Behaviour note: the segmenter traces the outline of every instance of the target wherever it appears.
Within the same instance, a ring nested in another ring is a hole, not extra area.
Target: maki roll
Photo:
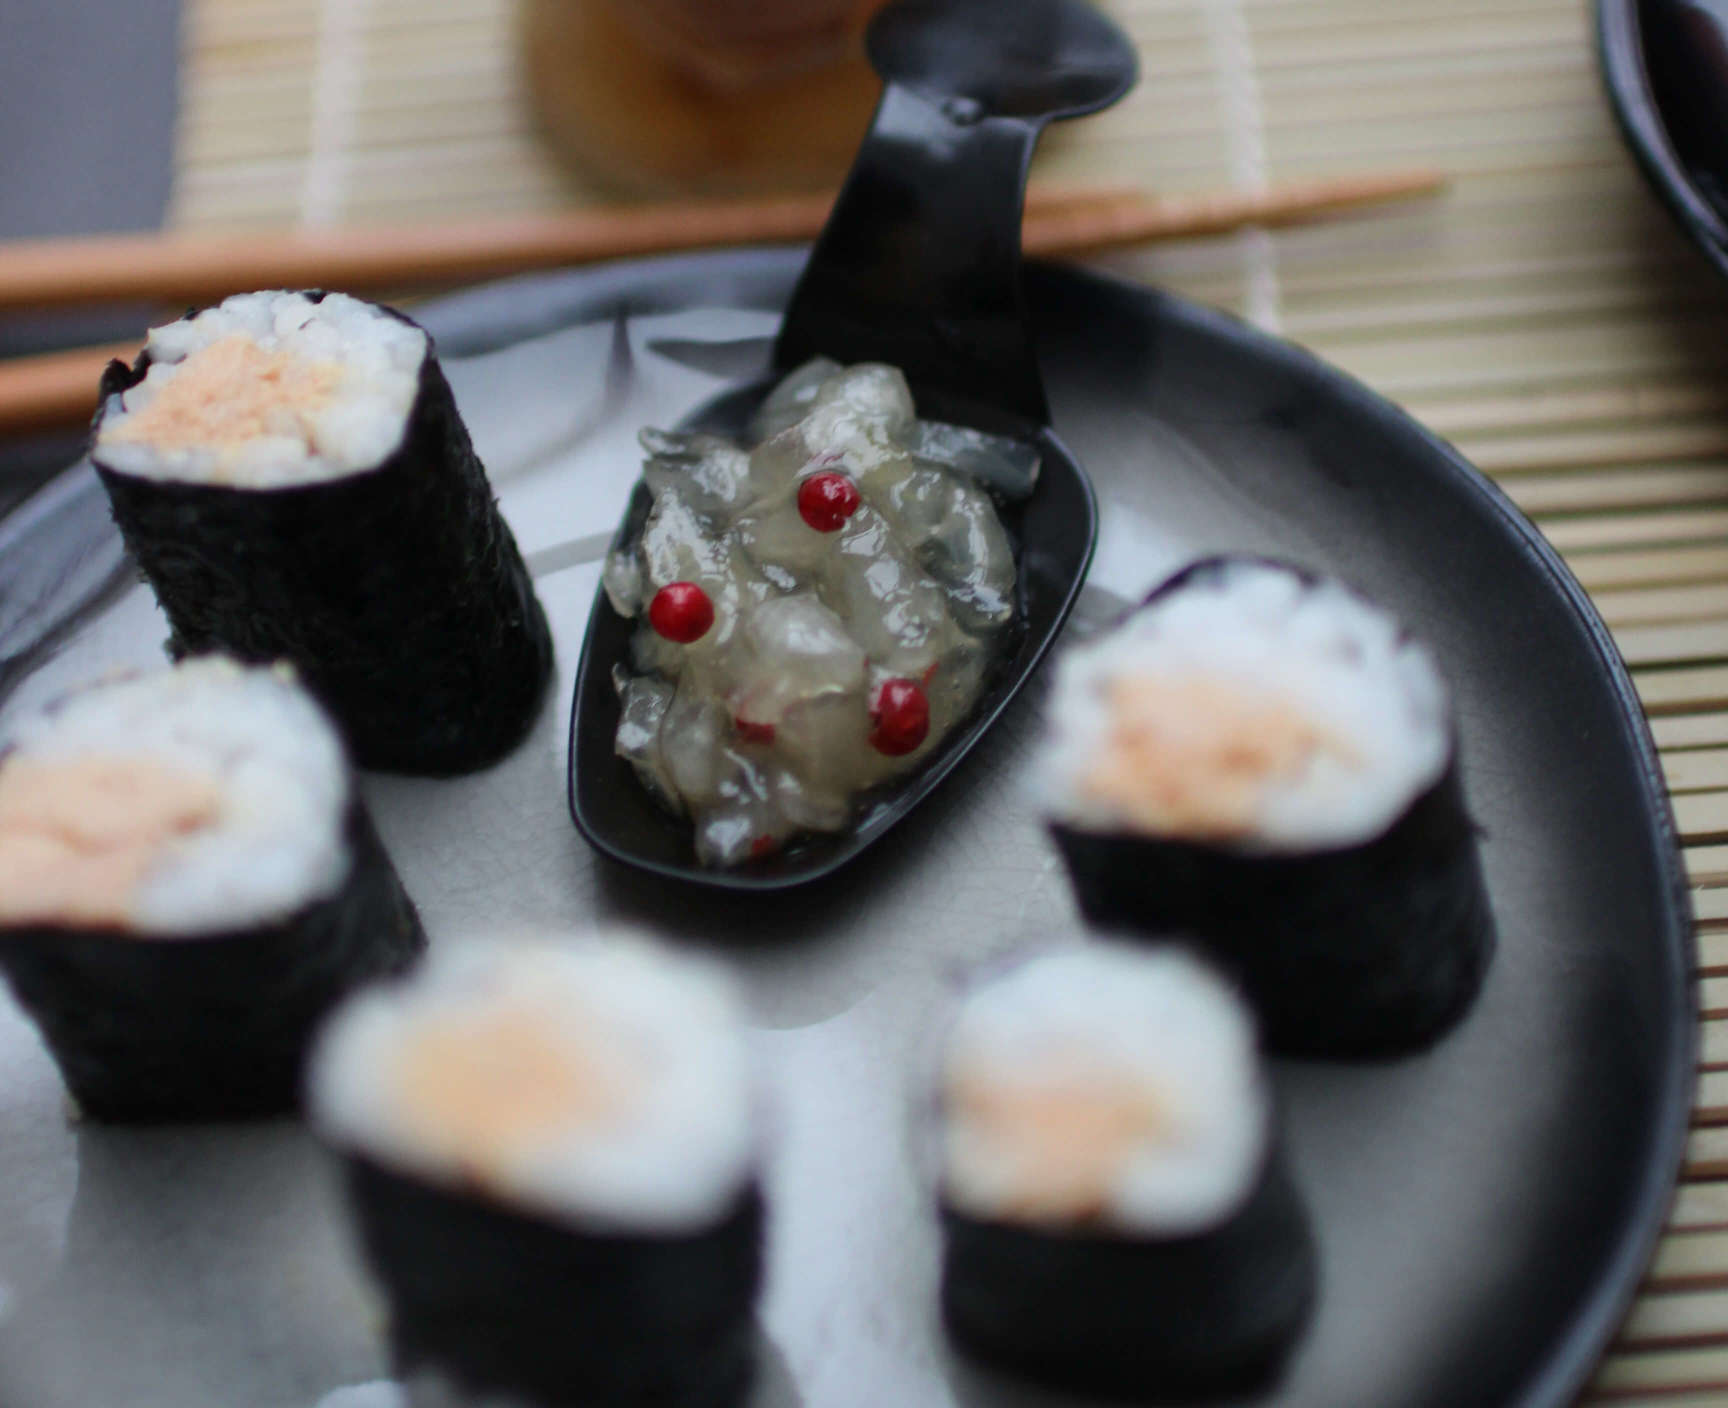
[[[1159,588],[1114,631],[1068,655],[1059,672],[1037,778],[1041,799],[1085,913],[1096,923],[1156,935],[1178,932],[1199,938],[1246,988],[1274,1051],[1322,1057],[1386,1057],[1422,1049],[1459,1021],[1480,987],[1495,941],[1474,826],[1466,808],[1446,690],[1428,650],[1351,589],[1283,564],[1218,557],[1190,567]]]
[[[456,774],[492,763],[522,739],[538,712],[553,664],[549,629],[513,536],[502,519],[425,331],[401,314],[338,293],[248,293],[153,331],[134,366],[113,362],[104,377],[92,453],[125,540],[168,617],[174,655],[220,650],[254,661],[289,660],[337,717],[361,766],[422,774]]]
[[[941,1202],[945,1242],[941,1292],[944,1321],[958,1349],[983,1363],[1052,1388],[1136,1401],[1247,1392],[1275,1378],[1308,1319],[1317,1286],[1317,1260],[1309,1222],[1286,1168],[1256,1050],[1252,1019],[1226,984],[1182,950],[1100,945],[1042,956],[969,995],[949,1034],[940,1077]]]
[[[364,809],[335,728],[286,669],[251,668],[208,656],[163,671],[98,684],[19,724],[0,760],[0,963],[18,1000],[40,1028],[78,1105],[89,1118],[123,1121],[211,1120],[285,1114],[297,1104],[304,1056],[316,1027],[337,999],[358,983],[405,968],[424,946],[423,930]]]
[[[544,1406],[729,1405],[742,1402],[750,1379],[753,1301],[761,1278],[763,1215],[742,1023],[727,982],[705,965],[629,942],[578,949],[505,943],[439,953],[409,982],[360,996],[335,1018],[312,1063],[311,1105],[316,1126],[344,1157],[350,1196],[367,1258],[388,1299],[393,1354],[402,1377],[445,1383],[460,1394],[498,1394]]]

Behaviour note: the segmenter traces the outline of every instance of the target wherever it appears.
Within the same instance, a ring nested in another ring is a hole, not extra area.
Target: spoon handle
[[[870,130],[793,296],[775,353],[783,370],[821,353],[844,362],[885,361],[901,368],[918,397],[938,415],[984,428],[1023,433],[1047,426],[1050,418],[1021,293],[1021,221],[1032,150],[1047,121],[1093,113],[1120,99],[1138,76],[1135,49],[1119,25],[1082,0],[897,0],[875,15],[865,45],[886,86]]]
[[[984,114],[975,101],[960,95],[942,98],[889,81],[860,152],[798,284],[777,343],[776,362],[785,369],[820,354],[845,362],[882,361],[900,367],[921,396],[935,395],[955,404],[949,413],[981,425],[995,421],[1010,431],[1049,424],[1048,406],[1027,326],[1021,287],[1020,229],[1028,166],[1043,118]]]

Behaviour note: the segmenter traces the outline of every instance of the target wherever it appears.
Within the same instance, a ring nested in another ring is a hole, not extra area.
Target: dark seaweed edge
[[[431,1369],[471,1392],[524,1393],[548,1408],[737,1408],[747,1399],[754,1363],[754,1305],[763,1277],[766,1210],[761,1187],[752,1177],[716,1222],[688,1233],[634,1232],[545,1215],[509,1205],[478,1186],[460,1187],[398,1170],[365,1153],[339,1146],[352,1216],[369,1266],[385,1292],[391,1310],[389,1336],[394,1365],[404,1378]]]
[[[406,971],[426,948],[426,938],[417,909],[407,894],[357,792],[352,792],[343,824],[350,869],[335,891],[278,920],[212,934],[161,936],[79,926],[37,925],[0,928],[0,963],[13,994],[41,1032],[75,1101],[86,1116],[102,1121],[141,1123],[254,1119],[293,1113],[299,1106],[302,1066],[316,1029],[335,1004],[361,984]]]
[[[1312,1221],[1291,1174],[1279,1131],[1274,1126],[1261,1167],[1245,1199],[1220,1222],[1204,1230],[1167,1238],[1095,1228],[1050,1228],[979,1217],[939,1200],[943,1240],[940,1304],[946,1333],[963,1355],[993,1369],[1050,1388],[1142,1403],[1217,1397],[1264,1390],[1278,1380],[1313,1315],[1322,1275]]]

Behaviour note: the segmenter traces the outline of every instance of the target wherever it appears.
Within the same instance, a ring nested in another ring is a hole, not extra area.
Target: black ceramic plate
[[[1652,28],[1647,0],[1597,0],[1598,52],[1606,87],[1622,132],[1643,173],[1681,227],[1720,272],[1728,277],[1728,194],[1700,158],[1711,145],[1720,150],[1720,135],[1693,132],[1699,107],[1674,90],[1684,80],[1663,46],[1677,41]]]
[[[1028,286],[1057,429],[1094,480],[1100,507],[1099,551],[1066,638],[1092,628],[1182,560],[1223,549],[1275,553],[1345,577],[1388,605],[1432,643],[1456,693],[1468,786],[1503,944],[1476,1009],[1434,1052],[1390,1066],[1280,1066],[1295,1171],[1319,1223],[1323,1281],[1319,1314],[1274,1402],[1282,1408],[1549,1408],[1571,1400],[1617,1323],[1649,1258],[1681,1156],[1692,1080],[1694,995],[1685,884],[1657,761],[1629,681],[1585,596],[1525,520],[1453,451],[1358,385],[1295,349],[1181,301],[1070,270],[1033,269]],[[490,773],[450,783],[372,777],[366,791],[435,941],[499,925],[624,917],[721,951],[747,983],[779,1127],[767,1178],[773,1209],[760,1408],[870,1404],[996,1408],[1040,1402],[970,1370],[946,1353],[934,1316],[935,1239],[913,1102],[938,1012],[958,973],[1027,943],[1067,936],[1072,912],[1059,867],[1021,788],[1040,703],[1037,686],[1022,695],[938,793],[853,866],[791,895],[691,895],[595,857],[564,817],[562,714],[551,709],[523,750]],[[375,1331],[337,1244],[330,1196],[298,1130],[64,1133],[54,1073],[6,1003],[0,1009],[0,1268],[15,1292],[0,1319],[0,1400],[20,1408],[233,1408],[236,1401],[303,1405],[381,1371]],[[788,250],[619,265],[479,289],[426,310],[470,416],[510,418],[510,367],[460,358],[580,322],[590,331],[524,351],[521,366],[567,356],[570,397],[600,374],[576,355],[658,312],[689,308],[778,309],[800,264]],[[31,643],[50,627],[68,660],[155,649],[160,625],[134,591],[81,628],[65,611],[115,560],[99,494],[76,473],[0,528],[0,680],[47,688]],[[531,554],[559,643],[565,701],[605,533]],[[585,461],[596,524],[616,523],[634,469],[621,427],[617,454]],[[108,1369],[129,1391],[68,1398],[54,1386]],[[676,355],[720,367],[749,348],[683,340]],[[713,394],[713,384],[654,413],[671,421]],[[507,513],[535,485],[502,484]],[[395,1399],[332,1396],[344,1408]]]

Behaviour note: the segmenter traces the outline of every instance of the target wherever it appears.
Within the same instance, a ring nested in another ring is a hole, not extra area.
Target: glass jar
[[[863,56],[861,34],[868,17],[884,0],[523,0],[522,51],[525,73],[538,116],[553,146],[573,169],[592,182],[633,194],[719,194],[832,186],[844,175],[881,88]]]

